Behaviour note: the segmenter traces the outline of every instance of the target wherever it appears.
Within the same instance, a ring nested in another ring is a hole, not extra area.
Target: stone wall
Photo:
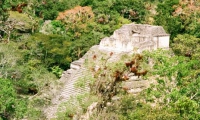
[[[102,39],[100,43],[100,49],[104,49],[117,52],[130,52],[134,50],[137,50],[137,52],[141,52],[144,50],[155,50],[158,48],[169,48],[169,34],[167,34],[161,26],[155,26],[138,24],[131,23],[133,24],[128,24],[123,26],[119,29],[115,31],[114,32],[112,36]]]

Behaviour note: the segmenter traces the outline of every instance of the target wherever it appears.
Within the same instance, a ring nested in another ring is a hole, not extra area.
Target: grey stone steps
[[[59,90],[58,94],[51,100],[52,105],[48,107],[45,111],[45,113],[47,117],[47,119],[56,118],[56,113],[58,110],[60,104],[64,102],[68,102],[66,101],[69,100],[71,96],[73,96],[85,93],[90,91],[90,87],[89,86],[90,80],[84,77],[88,75],[89,75],[86,68],[83,67],[84,60],[86,57],[90,59],[92,59],[92,58],[95,53],[98,57],[99,55],[98,59],[102,58],[102,57],[106,59],[107,58],[111,59],[111,60],[108,61],[114,61],[118,59],[120,59],[119,58],[118,54],[115,54],[115,53],[109,58],[109,54],[111,53],[106,52],[108,53],[104,52],[107,54],[106,57],[104,53],[102,54],[98,51],[93,50],[96,49],[97,49],[98,46],[94,46],[96,47],[91,48],[91,50],[84,55],[84,57],[72,63],[74,65],[72,69],[70,69],[63,73],[63,75],[60,80],[62,80],[64,84],[64,85],[61,90]],[[84,79],[85,87],[76,87],[75,85],[79,79]],[[76,67],[79,66],[81,67]]]
[[[67,72],[65,72],[61,79],[62,81],[63,79],[64,83],[63,89],[60,90],[60,91],[51,102],[52,102],[52,105],[48,107],[45,111],[45,113],[47,117],[47,119],[56,118],[56,113],[59,107],[59,106],[62,102],[66,102],[71,96],[76,96],[74,95],[82,94],[86,92],[89,92],[90,88],[87,85],[89,84],[89,80],[85,80],[85,88],[77,88],[73,85],[76,84],[77,80],[82,79],[84,79],[84,76],[82,75],[87,75],[87,69],[82,67],[81,68],[76,70],[74,69],[72,69]],[[65,79],[68,78],[67,80]]]
[[[62,87],[65,88],[61,91],[59,96],[64,96],[68,98],[67,96],[70,96],[76,94],[74,93],[79,93],[85,91],[89,90],[88,89],[87,87],[85,88],[77,88],[73,85],[75,84],[76,84],[76,83],[79,78],[84,78],[80,76],[83,74],[79,74],[81,75],[74,77],[69,81],[68,82],[65,86]],[[90,83],[86,81],[86,86],[87,84],[88,83]]]

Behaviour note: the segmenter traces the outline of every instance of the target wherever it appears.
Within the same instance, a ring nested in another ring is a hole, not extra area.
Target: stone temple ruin
[[[71,97],[82,94],[90,92],[89,82],[91,81],[87,76],[92,75],[90,68],[85,65],[85,61],[93,61],[93,57],[94,55],[98,56],[95,61],[95,66],[101,65],[102,59],[107,59],[109,63],[119,61],[123,55],[127,54],[131,54],[134,52],[141,52],[144,50],[155,50],[159,48],[169,49],[169,34],[167,34],[161,26],[156,26],[137,24],[131,23],[133,24],[127,24],[123,26],[119,29],[115,31],[113,35],[105,38],[101,40],[100,45],[94,45],[83,57],[78,60],[74,61],[70,64],[70,69],[64,72],[63,72],[62,76],[60,80],[63,84],[63,87],[59,90],[57,92],[51,101],[51,105],[45,108],[44,112],[48,120],[52,119],[57,117],[56,112],[60,110],[65,110],[66,108],[61,103],[67,102]],[[137,76],[133,76],[129,75],[130,79],[128,81],[124,81],[124,87],[129,88],[131,94],[136,94],[140,92],[151,84],[152,80],[146,80],[140,79],[139,80]],[[80,80],[84,80],[85,87],[80,88],[76,88],[74,85]],[[85,117],[88,119],[78,119],[81,120],[89,120],[89,115],[86,113]],[[113,52],[112,56],[109,55]]]
[[[141,52],[144,50],[155,50],[159,48],[169,49],[169,41],[170,35],[166,33],[163,27],[159,26],[145,25],[141,24],[137,24],[131,23],[132,24],[127,24],[122,26],[121,28],[116,30],[112,36],[108,37],[105,38],[101,40],[99,48],[102,49],[117,52],[130,52],[134,50],[136,52]]]

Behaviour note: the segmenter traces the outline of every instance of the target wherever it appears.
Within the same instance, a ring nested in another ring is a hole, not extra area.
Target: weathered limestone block
[[[51,23],[53,21],[49,20],[46,20],[43,24],[39,31],[41,33],[46,34],[49,35],[47,34],[52,34],[53,27]]]
[[[104,49],[117,52],[130,52],[134,50],[138,50],[135,52],[141,52],[144,50],[155,50],[159,48],[169,48],[169,39],[170,35],[166,33],[162,26],[158,26],[146,25],[138,24],[130,23],[132,24],[127,24],[123,26],[119,29],[115,31],[114,32],[112,36],[102,39],[100,43],[100,49]]]
[[[131,81],[123,82],[122,86],[129,89],[143,88],[146,88],[147,86],[147,81],[145,80],[142,80],[138,81]]]
[[[79,58],[81,59],[74,61],[70,64],[70,68],[73,69],[77,70],[81,68],[84,62],[84,59]]]

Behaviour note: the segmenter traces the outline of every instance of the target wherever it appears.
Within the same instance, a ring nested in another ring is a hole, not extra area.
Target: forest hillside
[[[29,120],[48,119],[44,112],[47,107],[51,105],[51,101],[57,93],[63,86],[63,81],[60,79],[65,71],[69,69],[72,62],[81,58],[89,51],[91,47],[100,43],[101,39],[111,36],[115,30],[120,28],[122,25],[132,23],[141,24],[158,25],[163,27],[170,36],[170,50],[165,50],[145,51],[140,54],[131,53],[119,56],[112,52],[106,53],[91,57],[85,61],[85,65],[89,70],[87,73],[90,80],[90,90],[87,94],[79,95],[61,104],[66,110],[58,111],[56,120],[80,119],[83,114],[87,116],[88,110],[92,104],[97,108],[90,114],[88,119],[125,120],[142,120],[146,119],[153,120],[196,120],[200,119],[200,34],[199,30],[200,26],[200,0],[16,0],[1,0],[0,3],[0,120],[26,119]],[[141,89],[134,96],[127,87],[122,85],[125,80],[131,76],[146,82],[141,83],[138,80],[135,84],[143,86],[146,83],[150,83]],[[130,67],[126,63],[133,64],[132,60],[138,61],[135,67],[145,73],[140,74]],[[85,82],[81,79],[75,85],[78,87],[83,87]],[[94,64],[103,63],[98,66],[102,69],[94,69]],[[133,76],[126,73],[134,73]],[[101,60],[98,56],[103,56]],[[115,58],[119,59],[112,61]],[[110,86],[109,88],[104,86]]]

